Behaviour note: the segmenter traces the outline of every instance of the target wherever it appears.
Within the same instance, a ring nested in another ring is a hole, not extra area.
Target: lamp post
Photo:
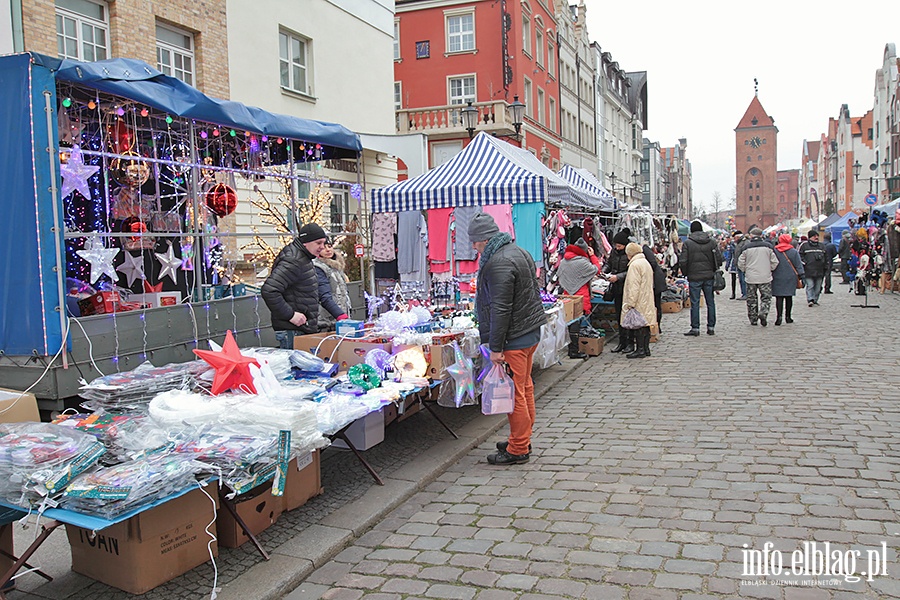
[[[514,100],[508,107],[509,113],[510,111],[513,126],[515,130],[515,139],[518,140],[520,135],[521,129],[526,108],[525,104],[519,101],[518,95],[514,95]]]
[[[470,139],[473,138],[476,126],[478,122],[478,109],[474,107],[472,101],[467,101],[467,106],[460,111],[462,123],[467,132]]]
[[[497,137],[508,137],[520,140],[521,129],[526,108],[525,104],[519,101],[519,96],[515,94],[513,102],[509,104],[507,108],[510,114],[510,118],[515,131],[515,135],[503,135],[493,134]],[[461,122],[468,133],[470,139],[474,137],[476,129],[480,119],[479,109],[473,105],[473,101],[467,101],[466,107],[460,109]]]
[[[882,175],[881,179],[887,180],[888,172],[891,166],[889,161],[885,159],[880,166],[882,170]],[[857,159],[852,166],[853,170],[854,178],[857,182],[859,179],[859,174],[862,166]],[[876,181],[880,178],[876,176],[872,176],[863,179],[868,179],[869,183],[869,193],[872,193],[873,180]],[[875,172],[879,165],[872,163],[869,167],[871,171]]]

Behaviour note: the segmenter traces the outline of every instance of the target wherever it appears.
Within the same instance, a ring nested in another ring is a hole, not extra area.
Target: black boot
[[[649,326],[633,331],[633,336],[635,339],[635,350],[625,356],[628,358],[641,358],[649,355],[649,349],[645,348],[644,335],[646,331],[646,345],[649,345]]]
[[[589,356],[587,354],[580,351],[579,344],[579,335],[571,332],[570,337],[570,343],[568,347],[568,357],[571,359],[585,359]]]
[[[649,357],[651,356],[650,347],[650,340],[651,336],[650,327],[644,328],[643,338],[644,356]]]
[[[620,327],[619,331],[618,340],[618,346],[610,351],[616,353],[622,352],[629,348],[631,344],[631,331],[624,329]]]

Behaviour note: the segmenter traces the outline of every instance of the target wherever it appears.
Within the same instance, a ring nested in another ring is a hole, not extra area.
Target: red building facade
[[[516,1],[508,0],[464,2],[420,0],[398,0],[396,4],[395,33],[395,103],[398,133],[418,132],[429,134],[429,165],[433,167],[446,161],[468,143],[469,133],[463,123],[460,111],[470,102],[478,111],[478,123],[473,133],[484,131],[500,136],[511,136],[508,141],[529,149],[549,168],[558,169],[561,141],[558,132],[559,89],[556,18],[539,0]],[[518,141],[508,107],[516,98],[527,106]]]

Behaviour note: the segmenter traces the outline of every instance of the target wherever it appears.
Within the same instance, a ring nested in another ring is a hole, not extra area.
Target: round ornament
[[[348,371],[348,377],[350,382],[364,390],[368,391],[381,385],[381,379],[373,366],[363,363],[351,366]]]
[[[113,179],[121,185],[127,187],[136,188],[141,186],[148,181],[150,174],[150,167],[145,163],[138,160],[117,159],[112,160],[110,164],[110,171]],[[137,154],[133,152],[124,152],[124,154],[138,158]]]
[[[217,216],[222,217],[229,215],[236,209],[237,201],[237,195],[234,189],[227,185],[219,183],[205,193],[205,200],[206,204]]]
[[[417,378],[424,377],[428,368],[428,363],[421,347],[417,346],[402,351],[394,355],[394,365],[395,371],[403,377],[410,377]]]

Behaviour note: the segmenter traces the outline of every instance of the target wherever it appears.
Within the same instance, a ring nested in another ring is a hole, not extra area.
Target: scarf
[[[597,275],[597,268],[587,257],[578,255],[571,258],[564,259],[560,264],[557,271],[559,282],[567,294],[573,295]]]
[[[343,278],[346,283],[349,279],[344,271],[345,267],[345,262],[342,256],[336,253],[334,257],[330,259],[319,257],[312,262],[317,262],[328,267],[337,272],[338,275]]]
[[[496,234],[490,239],[481,255],[479,262],[479,269],[482,269],[487,263],[496,251],[505,245],[512,242],[512,238],[510,234],[502,232],[497,234]]]
[[[779,243],[775,246],[775,250],[783,253],[792,248],[793,247],[791,242],[792,240],[791,235],[784,234],[779,237]]]

